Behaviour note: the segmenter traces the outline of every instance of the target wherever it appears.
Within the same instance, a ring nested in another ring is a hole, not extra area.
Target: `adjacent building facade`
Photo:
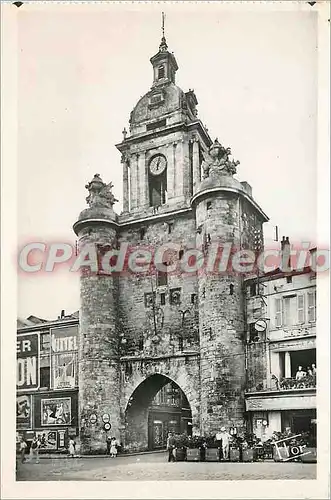
[[[77,346],[79,321],[78,314],[67,316],[63,315],[54,321],[48,321],[31,316],[26,320],[18,322],[17,339],[17,386],[16,420],[17,440],[23,435],[29,442],[34,435],[39,435],[41,442],[41,449],[50,452],[66,451],[69,437],[76,437],[79,433],[78,406],[78,371],[77,360],[78,350]]]
[[[317,373],[316,358],[316,275],[311,269],[307,268],[301,271],[291,270],[284,272],[279,270],[253,279],[246,280],[247,342],[247,376],[246,407],[249,425],[252,431],[263,439],[269,438],[274,431],[283,432],[289,429],[295,433],[308,432],[316,437],[316,377]]]

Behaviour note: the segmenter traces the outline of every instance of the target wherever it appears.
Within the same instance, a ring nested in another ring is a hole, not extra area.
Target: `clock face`
[[[266,322],[262,319],[255,321],[255,330],[259,332],[262,332],[266,330],[267,326]]]
[[[162,155],[157,155],[152,158],[150,162],[149,167],[151,174],[155,175],[159,175],[164,172],[165,169],[167,165],[167,161],[165,157]]]

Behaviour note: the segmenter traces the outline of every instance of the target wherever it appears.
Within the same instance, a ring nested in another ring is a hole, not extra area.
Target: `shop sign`
[[[52,389],[69,389],[74,388],[78,385],[77,372],[77,354],[78,350],[77,341],[77,326],[73,327],[57,328],[51,330],[51,362],[52,384]]]
[[[31,333],[27,334],[21,334],[17,336],[16,348],[17,358],[16,379],[17,391],[35,390],[39,388],[40,384],[40,344],[39,333]]]
[[[308,396],[298,396],[292,397],[283,395],[282,397],[251,399],[246,399],[246,411],[251,411],[260,410],[264,411],[271,410],[286,410],[303,409],[307,409],[316,408],[316,395]]]

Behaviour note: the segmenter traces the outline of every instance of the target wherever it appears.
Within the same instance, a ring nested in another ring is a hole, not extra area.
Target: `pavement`
[[[261,479],[266,480],[287,479],[291,480],[308,479],[316,479],[316,464],[287,462],[282,464],[271,461],[247,463],[211,462],[167,462],[167,452],[160,452],[126,456],[119,456],[114,458],[99,456],[92,459],[88,457],[76,458],[64,457],[58,458],[42,458],[39,463],[23,463],[17,462],[16,481],[136,481],[184,480],[188,481],[215,480],[252,480]]]

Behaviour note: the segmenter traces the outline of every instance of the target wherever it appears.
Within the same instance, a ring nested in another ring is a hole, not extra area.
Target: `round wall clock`
[[[265,321],[266,320],[260,319],[255,322],[255,330],[259,332],[262,332],[266,330],[267,326],[267,325]]]
[[[166,159],[163,155],[155,155],[151,160],[149,165],[150,173],[153,175],[159,175],[163,173],[166,168],[167,164],[167,160]]]

